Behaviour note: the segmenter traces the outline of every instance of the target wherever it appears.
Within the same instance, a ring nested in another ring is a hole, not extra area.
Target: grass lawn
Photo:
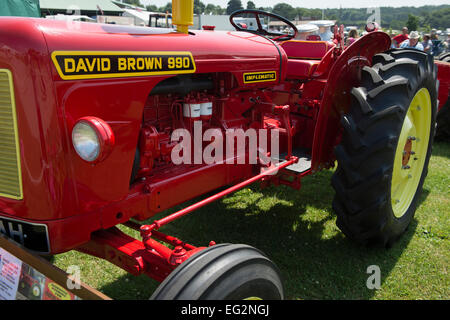
[[[219,243],[243,243],[251,245],[263,251],[278,265],[284,278],[286,299],[450,299],[450,276],[447,271],[450,264],[450,143],[435,143],[421,200],[414,219],[404,236],[390,249],[370,249],[356,245],[348,240],[335,225],[336,218],[331,209],[331,204],[334,192],[330,185],[331,169],[302,179],[302,188],[299,192],[286,187],[272,187],[261,190],[256,184],[212,204],[161,229],[161,231],[200,246],[207,246],[211,239]],[[157,286],[157,282],[145,276],[134,277],[108,262],[73,251],[54,256],[54,263],[65,271],[69,265],[78,265],[81,269],[81,280],[115,299],[148,299]],[[378,265],[381,271],[381,290],[369,290],[365,284],[369,276],[366,269],[371,265]],[[138,237],[138,233],[121,226],[123,231]]]

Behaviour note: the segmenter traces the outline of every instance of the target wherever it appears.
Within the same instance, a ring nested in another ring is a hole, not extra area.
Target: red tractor
[[[0,18],[0,231],[38,254],[55,254],[75,250],[105,259],[134,275],[145,274],[161,282],[152,299],[283,299],[283,287],[278,268],[262,252],[248,245],[209,243],[208,247],[198,247],[158,231],[166,224],[256,181],[287,185],[299,190],[302,177],[338,165],[331,182],[336,192],[333,203],[338,225],[345,235],[358,242],[370,245],[391,246],[401,235],[413,218],[426,174],[434,135],[437,110],[437,69],[431,56],[415,50],[390,50],[390,37],[374,29],[344,49],[342,27],[336,32],[334,42],[295,40],[297,28],[284,18],[258,10],[247,10],[233,14],[230,19],[237,30],[233,32],[187,30],[192,23],[193,1],[173,0],[173,22],[177,30],[57,21],[27,18]],[[138,224],[158,213],[205,194],[203,200],[149,224]],[[236,16],[254,16],[257,26],[243,30],[233,22]],[[142,239],[132,238],[116,228],[119,223],[140,231]],[[268,19],[286,23],[287,30],[271,32],[266,28]],[[220,138],[234,134],[229,141]]]
[[[436,140],[450,142],[450,52],[440,56],[435,62],[438,68],[438,79],[439,83],[438,98],[439,103],[437,119]]]

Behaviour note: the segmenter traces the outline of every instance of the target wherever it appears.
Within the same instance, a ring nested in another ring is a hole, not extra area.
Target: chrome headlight
[[[114,136],[111,129],[108,124],[99,118],[91,117],[86,117],[78,120],[72,131],[72,143],[77,154],[84,160],[88,162],[97,162],[103,160],[109,153],[114,143]]]

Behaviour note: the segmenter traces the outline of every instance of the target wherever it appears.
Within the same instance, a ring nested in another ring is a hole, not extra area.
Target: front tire
[[[383,246],[391,246],[407,228],[413,218],[427,172],[435,126],[437,93],[436,88],[436,70],[432,57],[420,51],[399,49],[373,56],[372,67],[364,67],[362,71],[361,86],[353,88],[350,109],[342,118],[341,122],[344,130],[341,143],[335,149],[338,166],[331,182],[336,192],[333,202],[333,208],[337,216],[337,225],[347,237],[361,244]]]
[[[283,288],[278,270],[274,264],[258,250],[247,245],[225,244],[218,244],[203,250],[189,258],[174,270],[159,286],[150,299],[161,300],[239,300],[252,299],[275,300],[283,299]]]

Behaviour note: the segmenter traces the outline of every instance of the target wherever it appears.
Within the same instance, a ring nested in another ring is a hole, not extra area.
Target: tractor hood
[[[262,37],[243,32],[195,31],[186,34],[179,33],[172,30],[60,21],[36,18],[10,17],[0,17],[0,69],[7,84],[1,84],[14,92],[15,104],[9,107],[16,111],[18,136],[10,144],[20,149],[20,165],[13,153],[6,166],[0,166],[0,172],[13,166],[23,178],[14,180],[14,192],[8,199],[0,195],[0,212],[7,213],[11,217],[44,221],[74,217],[81,212],[95,215],[96,210],[128,194],[131,168],[138,138],[144,104],[151,90],[160,82],[174,75],[184,73],[232,73],[237,81],[232,85],[250,88],[270,86],[283,79],[282,66],[286,66],[287,56],[276,44]],[[76,120],[87,115],[97,116],[110,123],[116,135],[117,155],[111,155],[108,160],[122,167],[125,159],[130,159],[128,167],[112,175],[108,165],[85,168],[71,148],[70,132]],[[117,62],[127,62],[128,74],[114,73],[113,60]],[[139,69],[153,64],[153,71],[148,74]],[[99,193],[92,193],[90,183],[96,181]],[[88,197],[96,196],[95,201],[81,201],[88,192]],[[162,61],[173,69],[165,69]],[[14,137],[14,131],[8,131],[9,135]]]
[[[65,79],[63,70],[65,61],[55,59],[61,55],[87,56],[101,58],[102,54],[111,56],[116,55],[126,59],[132,54],[148,53],[147,57],[170,57],[187,56],[194,61],[187,70],[182,69],[175,73],[190,73],[233,72],[241,85],[245,85],[243,74],[248,73],[276,71],[276,81],[282,78],[282,61],[288,59],[283,51],[271,41],[261,36],[243,32],[217,31],[207,31],[195,30],[186,34],[178,33],[170,29],[124,26],[77,22],[68,22],[39,19],[28,19],[29,23],[33,23],[43,34],[54,63],[54,80]],[[134,73],[138,68],[135,61],[129,61],[132,65],[124,65],[129,73]],[[167,66],[163,66],[154,74],[171,74],[170,70],[165,70]],[[78,66],[69,61],[66,66],[73,71]],[[91,65],[96,62],[92,59],[85,62]],[[85,68],[82,64],[80,71],[82,75]],[[112,58],[111,63],[117,63]]]

